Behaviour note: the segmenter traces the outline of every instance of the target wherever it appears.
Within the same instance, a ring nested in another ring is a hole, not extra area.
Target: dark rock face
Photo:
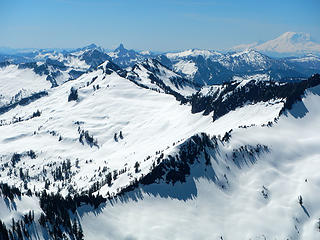
[[[79,77],[86,72],[82,71],[80,71],[76,70],[72,69],[74,70],[69,71],[69,74],[71,78],[71,80],[73,80]]]
[[[192,106],[192,113],[196,113],[204,111],[203,115],[207,115],[214,111],[213,120],[215,120],[229,112],[248,103],[266,102],[275,99],[280,99],[285,102],[283,110],[290,109],[293,104],[300,99],[306,89],[319,85],[320,85],[320,75],[316,74],[306,80],[298,82],[282,83],[267,81],[257,82],[253,80],[242,87],[238,87],[240,83],[233,82],[222,84],[220,90],[212,92],[212,94],[204,95],[198,92],[191,97],[190,102]]]
[[[10,65],[10,62],[8,61],[2,61],[4,62],[0,62],[0,68],[6,67]]]
[[[70,90],[70,93],[68,97],[68,102],[73,101],[77,101],[78,99],[78,93],[77,89],[76,89],[72,87]]]
[[[48,58],[47,60],[46,58],[46,64],[49,66],[51,66],[55,68],[63,71],[67,69],[67,68],[64,64],[64,63],[57,60]]]
[[[96,49],[91,50],[85,51],[81,57],[81,60],[84,60],[86,63],[87,64],[91,66],[91,68],[95,68],[107,60],[111,60],[111,58],[107,54]]]
[[[184,143],[181,146],[178,154],[174,157],[170,155],[167,158],[163,159],[163,155],[160,155],[156,162],[160,162],[152,171],[143,178],[142,178],[140,182],[145,185],[151,184],[164,180],[167,184],[170,183],[175,184],[177,181],[182,182],[186,182],[186,176],[190,175],[190,166],[194,164],[198,156],[205,151],[205,148],[215,148],[217,145],[217,139],[215,138],[210,139],[208,135],[202,133],[199,135],[194,135]]]
[[[162,71],[164,70],[172,73],[170,69],[163,65],[156,59],[149,59],[139,64],[135,64],[130,71],[126,73],[125,77],[139,86],[145,88],[150,89],[156,91],[160,91],[155,88],[151,88],[141,83],[139,74],[136,73],[136,70],[141,70],[142,68],[146,69],[149,78],[151,83],[154,84],[163,90],[167,94],[173,95],[176,99],[182,103],[187,103],[187,99],[181,94],[173,89],[161,80]],[[179,74],[174,76],[169,76],[168,79],[177,89],[181,89],[185,87],[191,87],[189,88],[199,89],[199,86],[193,83],[187,79],[182,77]]]
[[[23,63],[19,64],[18,68],[20,69],[24,69],[28,68],[33,69],[35,73],[42,76],[43,75],[48,75],[49,73],[48,66],[47,64],[43,64],[39,65],[35,62],[26,62],[28,63]]]
[[[14,108],[19,105],[23,106],[26,105],[27,105],[32,102],[35,101],[40,98],[48,95],[48,92],[46,91],[40,91],[42,92],[35,93],[28,97],[24,98],[23,98],[19,101],[11,104],[0,107],[0,114],[2,114]]]
[[[144,61],[146,58],[146,56],[142,55],[139,53],[133,50],[129,50],[125,48],[123,44],[120,44],[119,47],[114,50],[114,57],[112,57],[112,60],[113,62],[121,67],[127,67],[132,66],[138,62]]]
[[[285,59],[278,59],[272,58],[251,49],[250,51],[237,54],[230,53],[214,55],[210,57],[205,57],[201,55],[193,56],[192,55],[188,56],[171,59],[164,56],[158,56],[157,59],[164,65],[173,70],[174,65],[180,61],[185,61],[193,63],[197,69],[193,77],[185,76],[190,78],[193,82],[202,86],[206,85],[219,84],[232,81],[233,76],[242,76],[258,74],[268,74],[271,80],[278,81],[286,81],[299,80],[320,71],[320,67],[316,68],[318,65],[312,62],[304,64],[297,64]],[[183,76],[184,76],[184,73],[179,73]]]

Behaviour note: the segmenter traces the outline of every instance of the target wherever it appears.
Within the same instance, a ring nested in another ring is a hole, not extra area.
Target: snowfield
[[[41,76],[37,74],[31,69],[19,69],[17,65],[10,65],[5,67],[0,68],[0,107],[17,101],[24,97],[30,96],[33,93],[39,92],[43,90],[49,89],[51,86],[50,82],[46,80],[46,76]]]
[[[81,224],[85,239],[103,240],[108,239],[246,239],[288,239],[292,240],[319,239],[320,197],[320,177],[318,168],[320,156],[320,110],[318,106],[320,95],[320,86],[306,90],[301,101],[296,102],[291,109],[282,113],[285,101],[274,98],[265,102],[244,102],[213,121],[214,112],[207,115],[203,112],[192,114],[192,102],[179,100],[175,93],[185,100],[198,91],[195,86],[175,72],[170,70],[155,60],[150,59],[125,71],[108,61],[72,80],[65,82],[54,88],[50,88],[50,82],[26,69],[13,71],[12,66],[0,69],[0,84],[1,95],[14,96],[21,87],[28,86],[34,91],[47,90],[48,94],[22,105],[18,105],[0,115],[0,182],[19,188],[23,195],[11,200],[2,193],[0,197],[0,218],[9,228],[13,217],[16,221],[33,209],[36,218],[32,228],[30,239],[50,239],[48,233],[39,223],[40,216],[44,211],[39,201],[39,195],[27,196],[28,191],[34,193],[60,193],[63,197],[85,194],[96,197],[102,196],[107,199],[95,208],[82,202],[70,216]],[[235,76],[232,83],[224,85],[204,86],[199,92],[199,96],[219,96],[225,89],[233,85],[235,89],[222,96],[222,103],[250,82],[262,83],[271,79],[268,74],[254,74],[246,76]],[[257,52],[247,51],[232,56],[250,62]],[[196,66],[190,62],[179,70],[186,74],[194,74]],[[182,54],[168,55],[173,58],[193,54],[194,50]],[[204,55],[217,54],[216,52],[199,52]],[[66,239],[75,239],[69,234]],[[261,59],[260,65],[266,63]]]
[[[318,132],[320,128],[320,112],[318,106],[320,89],[316,88],[309,92],[303,102],[295,105],[287,115],[280,118],[277,124],[270,128],[257,126],[245,129],[237,129],[233,131],[230,143],[223,147],[218,161],[212,159],[213,170],[217,172],[224,172],[229,185],[227,190],[221,190],[210,178],[203,177],[192,179],[192,175],[187,181],[187,190],[193,191],[191,182],[194,181],[196,190],[191,197],[181,200],[174,198],[156,196],[144,193],[136,199],[131,197],[104,206],[96,213],[83,214],[82,221],[85,234],[89,239],[150,239],[150,235],[154,239],[318,239],[320,234],[317,228],[317,222],[320,215],[319,201],[320,177],[317,166],[319,161],[320,153]],[[223,159],[224,154],[242,145],[255,145],[259,143],[269,146],[270,152],[262,155],[255,164],[251,164],[239,168],[233,165],[230,159]],[[179,190],[179,182],[166,188],[167,192]],[[301,194],[304,204],[299,206],[298,198]],[[230,169],[226,169],[226,164]]]
[[[47,164],[53,161],[59,164],[70,158],[75,172],[77,172],[72,181],[76,189],[83,190],[89,187],[91,182],[95,182],[99,177],[95,176],[98,169],[106,167],[112,171],[127,167],[132,170],[135,163],[141,161],[150,155],[154,155],[156,151],[162,150],[178,141],[210,128],[211,117],[205,117],[200,114],[191,114],[189,106],[179,104],[173,96],[142,88],[114,73],[107,75],[103,74],[103,69],[95,71],[82,76],[78,80],[68,82],[57,88],[50,91],[49,95],[24,107],[19,106],[13,110],[1,116],[1,120],[8,123],[16,117],[27,118],[39,109],[41,116],[36,118],[0,127],[2,134],[0,146],[0,155],[3,159],[2,164],[9,163],[13,153],[21,153],[32,149],[38,156],[33,162],[27,157],[16,165],[30,170],[28,174],[38,180],[29,182],[29,188],[43,189],[45,183],[40,178],[43,168],[52,169]],[[97,146],[91,146],[86,143],[79,142],[79,128],[88,132],[97,142]],[[71,87],[79,89],[79,100],[68,102],[68,97]],[[115,184],[104,192],[116,192],[117,188],[130,180],[128,176],[122,176],[126,179]],[[7,176],[3,180],[15,185],[23,184],[19,177]],[[115,140],[115,134],[119,135],[121,130],[124,139]],[[52,190],[56,191],[62,184],[56,183]],[[90,85],[86,84],[96,77],[98,78]],[[93,90],[93,86],[99,86],[98,90]],[[75,167],[77,159],[79,163],[79,168]],[[145,165],[145,172],[149,169],[149,165]],[[152,140],[156,137],[156,141]]]
[[[194,62],[188,61],[182,61],[184,60],[180,61],[174,65],[174,69],[176,72],[186,74],[184,75],[189,75],[190,78],[194,76],[194,75],[197,71],[198,70]]]

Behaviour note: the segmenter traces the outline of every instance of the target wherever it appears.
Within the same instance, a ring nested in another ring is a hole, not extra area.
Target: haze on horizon
[[[54,0],[50,1],[32,0],[13,0],[0,3],[0,27],[1,31],[0,46],[16,48],[75,48],[94,43],[108,49],[112,49],[123,43],[127,48],[160,51],[166,51],[190,48],[225,49],[240,44],[270,40],[288,31],[303,32],[310,33],[315,40],[320,41],[320,30],[318,26],[320,21],[320,16],[318,12],[320,8],[320,2],[316,0],[295,0],[277,1],[273,0],[257,3],[256,1],[248,0],[242,1],[230,0],[226,1],[192,0],[183,1],[179,0],[147,1],[149,0],[124,0],[120,1],[112,0],[105,1],[99,0]]]

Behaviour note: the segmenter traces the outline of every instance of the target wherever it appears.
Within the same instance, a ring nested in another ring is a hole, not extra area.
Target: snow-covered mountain
[[[31,52],[25,52],[14,55],[0,55],[0,61],[13,64],[18,64],[22,67],[28,67],[41,74],[45,74],[54,87],[65,81],[76,78],[85,72],[93,69],[106,60],[111,60],[122,68],[130,68],[151,58],[156,59],[163,65],[197,85],[208,85],[231,81],[235,76],[244,77],[251,75],[262,74],[268,74],[271,80],[279,80],[286,81],[294,79],[305,78],[320,71],[316,54],[313,58],[304,56],[295,57],[295,61],[285,58],[272,58],[256,50],[248,49],[239,52],[223,53],[211,50],[207,50],[191,49],[179,52],[174,52],[162,54],[154,54],[149,51],[138,51],[126,49],[122,44],[113,51],[109,51],[93,44],[82,48],[63,50],[34,50]],[[303,64],[298,64],[299,61],[303,61]]]
[[[122,44],[112,52],[92,44],[82,48],[63,50],[36,50],[18,55],[6,55],[0,67],[0,240],[90,239],[162,239],[293,239],[319,239],[320,217],[319,197],[320,181],[317,166],[320,153],[319,141],[320,112],[317,106],[320,99],[320,74],[320,58],[315,54],[277,59],[253,49],[227,53],[196,49],[155,55],[150,52],[127,50]]]
[[[89,46],[69,52],[62,52],[41,50],[32,52],[33,56],[27,59],[17,61],[13,58],[7,61],[0,63],[0,81],[1,85],[0,90],[0,108],[3,107],[7,108],[8,106],[18,104],[22,101],[27,101],[28,98],[34,96],[47,90],[53,87],[57,87],[65,82],[76,79],[83,74],[94,69],[99,65],[107,60],[111,59],[107,54],[103,52],[101,48],[94,45],[89,45]]]
[[[312,41],[310,34],[304,33],[291,32],[287,32],[272,40],[270,40],[260,44],[256,43],[250,44],[245,44],[239,45],[234,47],[233,50],[238,50],[236,51],[247,49],[249,48],[258,50],[258,51],[273,55],[296,55],[309,53],[313,53],[320,54],[320,44]]]
[[[282,59],[291,65],[294,65],[295,69],[297,69],[297,71],[302,71],[306,74],[310,74],[309,75],[319,72],[320,66],[320,57],[314,54],[309,54],[298,57],[290,57]]]
[[[208,238],[208,231],[212,232],[209,238],[218,239],[275,239],[317,239],[316,222],[320,213],[318,204],[319,177],[315,165],[320,154],[318,130],[320,114],[316,104],[319,100],[320,75],[315,75],[305,81],[284,83],[273,82],[263,69],[271,69],[279,63],[255,51],[222,54],[211,51],[173,55],[167,54],[155,59],[144,59],[125,69],[112,62],[115,55],[110,55],[101,63],[106,54],[98,49],[83,49],[75,52],[47,57],[44,63],[24,63],[25,68],[12,64],[3,64],[2,82],[11,77],[11,85],[2,88],[3,93],[10,89],[8,96],[15,94],[25,74],[30,74],[29,86],[32,91],[44,93],[9,105],[0,114],[0,220],[0,234],[18,239],[50,239],[150,239],[151,234],[161,239],[185,239]],[[207,66],[225,69],[233,81],[218,85],[200,87],[186,74],[180,75],[176,64],[192,61],[197,68]],[[46,70],[54,67],[65,73],[75,57],[82,63],[73,66],[86,66],[83,73],[77,77],[60,82],[52,89],[48,84]],[[172,68],[162,63],[161,59],[170,60]],[[230,74],[247,68],[242,75]],[[282,219],[276,226],[273,219]],[[39,84],[32,85],[35,78]],[[208,65],[200,65],[201,61]]]
[[[297,69],[291,62],[272,58],[257,51],[252,49],[248,49],[240,52],[234,52],[225,54],[214,51],[190,50],[177,53],[168,53],[164,56],[159,56],[158,58],[162,63],[195,83],[202,85],[208,85],[231,81],[234,76],[245,76],[259,74],[268,74],[271,80],[281,80],[305,77],[310,76],[310,71],[306,70],[308,74],[306,74],[305,69],[306,66]],[[319,71],[314,69],[313,74]]]
[[[163,92],[172,94],[177,96],[178,98],[183,96],[189,96],[196,92],[199,87],[192,82],[182,77],[165,66],[161,64],[158,60],[154,59],[148,59],[143,62],[135,65],[128,72],[128,78],[134,81],[141,86],[141,85],[159,92]]]
[[[134,50],[129,50],[125,48],[123,44],[120,44],[114,51],[110,52],[108,52],[108,55],[111,57],[112,61],[121,67],[128,67],[132,66],[137,63],[143,61],[149,57],[151,57],[150,52],[140,52],[140,53]]]

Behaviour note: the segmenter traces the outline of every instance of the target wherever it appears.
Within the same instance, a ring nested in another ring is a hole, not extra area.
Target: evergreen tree
[[[20,161],[21,157],[21,155],[17,153],[14,153],[11,159],[12,166],[15,167],[15,164]]]
[[[75,219],[72,226],[72,231],[75,236],[77,236],[78,231],[78,227],[76,219]]]
[[[16,225],[14,219],[14,218],[12,218],[12,230],[14,233],[16,229]]]
[[[19,175],[21,180],[24,180],[24,175],[23,170],[21,167],[19,170]]]
[[[117,133],[115,133],[114,135],[114,139],[117,143],[118,142]]]
[[[79,100],[78,99],[78,93],[77,89],[76,89],[72,87],[70,90],[70,93],[68,98],[68,102],[73,101]]]
[[[106,176],[106,182],[109,187],[111,186],[112,182],[112,174],[109,172]]]
[[[0,220],[0,239],[3,240],[1,239],[5,240],[9,240],[9,234],[7,229],[4,223]]]
[[[113,180],[116,180],[118,176],[117,170],[114,170],[113,173]]]
[[[139,170],[140,165],[137,161],[134,166],[135,170],[135,173],[137,173],[141,170]]]
[[[46,217],[42,212],[39,219],[39,221],[40,225],[44,227],[45,227],[46,223]]]
[[[23,240],[23,236],[20,224],[18,223],[20,222],[17,222],[16,227],[16,232],[19,240]]]
[[[77,240],[83,240],[84,238],[82,237],[84,237],[83,232],[83,231],[80,225],[79,224],[79,228],[77,236]]]
[[[37,117],[38,117],[42,114],[41,113],[38,109],[37,111],[33,113],[32,118]]]

